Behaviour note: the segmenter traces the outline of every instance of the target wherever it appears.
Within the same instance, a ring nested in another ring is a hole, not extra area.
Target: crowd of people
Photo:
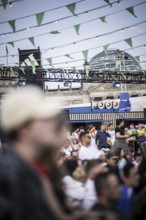
[[[76,220],[80,219],[87,220],[146,220],[146,162],[145,135],[146,129],[144,124],[135,125],[131,123],[129,128],[125,128],[124,120],[118,120],[116,129],[112,124],[104,125],[103,123],[98,131],[92,124],[86,128],[81,126],[73,132],[66,123],[59,107],[59,100],[48,98],[37,88],[33,87],[28,87],[12,92],[3,98],[1,108],[1,126],[0,175],[0,219],[15,220]]]

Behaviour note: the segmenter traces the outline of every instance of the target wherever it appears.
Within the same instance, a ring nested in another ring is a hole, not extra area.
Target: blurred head
[[[112,131],[114,127],[113,128],[113,124],[109,124],[108,129],[109,130],[111,130]]]
[[[74,158],[78,158],[78,151],[72,151],[71,153],[71,157]]]
[[[138,124],[138,129],[142,129],[143,128],[143,124]]]
[[[53,144],[54,139],[56,135],[59,124],[58,124],[60,120],[57,100],[47,99],[39,89],[35,87],[25,87],[18,91],[13,91],[3,99],[1,113],[1,119],[2,125],[4,130],[7,135],[8,141],[14,143],[11,145],[15,145],[17,143],[24,143],[28,146],[32,146],[36,149]],[[51,101],[51,106],[50,104]]]
[[[75,137],[73,140],[73,144],[75,145],[78,144],[78,141]]]
[[[85,132],[85,128],[82,126],[79,127],[80,133]]]
[[[118,157],[111,153],[110,153],[106,155],[107,160],[107,164],[112,167],[115,167],[116,166],[118,161]]]
[[[124,121],[120,119],[121,120],[117,120],[117,126],[121,127],[122,129],[124,127],[125,123]]]
[[[122,177],[124,184],[128,186],[129,187],[137,187],[139,184],[139,176],[137,167],[135,167],[132,163],[128,163],[124,166],[123,171],[123,177]]]
[[[132,123],[130,125],[130,129],[134,129],[135,125],[136,124]]]
[[[64,148],[68,148],[70,145],[70,140],[68,139],[66,139],[63,146]]]
[[[82,145],[85,146],[89,146],[91,143],[91,137],[89,133],[90,132],[84,132],[80,133],[80,140]]]
[[[102,173],[96,176],[95,182],[95,186],[97,193],[98,197],[104,197],[105,200],[111,205],[112,202],[115,202],[119,200],[120,196],[120,187],[118,179],[116,175],[112,173],[108,172],[104,172],[106,173]]]
[[[106,130],[106,126],[104,124],[100,126],[100,130],[103,131],[105,131]]]
[[[140,163],[142,159],[142,157],[141,153],[135,153],[134,156],[136,162]]]

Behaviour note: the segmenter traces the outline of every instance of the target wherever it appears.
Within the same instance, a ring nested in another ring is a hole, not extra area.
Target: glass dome
[[[116,49],[112,49],[108,51],[107,56],[104,51],[94,56],[90,61],[90,67],[91,71],[102,71],[113,70],[113,69],[117,71],[140,71],[142,70],[140,65],[137,59],[132,56],[129,54],[123,51]],[[116,62],[116,61],[120,61],[121,62],[117,62],[119,65],[118,64],[116,69]]]

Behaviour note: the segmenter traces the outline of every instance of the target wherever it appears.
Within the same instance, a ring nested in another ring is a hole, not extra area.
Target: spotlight
[[[20,86],[21,87],[26,85],[26,79],[22,78],[18,80],[18,86]]]
[[[13,7],[13,2],[9,2],[9,6],[12,7]]]
[[[97,36],[96,39],[97,41],[99,38],[99,36]]]
[[[121,29],[122,33],[124,32],[124,28]]]
[[[64,87],[68,87],[71,88],[72,87],[72,83],[68,81],[65,81],[64,83]]]
[[[114,82],[113,85],[113,87],[118,88],[120,88],[121,84],[120,82]]]
[[[4,34],[0,35],[3,37],[6,35]]]
[[[27,30],[30,30],[30,27],[28,27]]]
[[[85,14],[88,15],[88,11],[86,11]]]

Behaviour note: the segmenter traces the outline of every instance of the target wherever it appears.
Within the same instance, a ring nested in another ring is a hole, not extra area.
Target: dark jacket
[[[33,168],[19,157],[16,153],[9,149],[3,149],[0,153],[0,220],[56,220],[50,210],[44,197],[41,182],[39,176]]]

